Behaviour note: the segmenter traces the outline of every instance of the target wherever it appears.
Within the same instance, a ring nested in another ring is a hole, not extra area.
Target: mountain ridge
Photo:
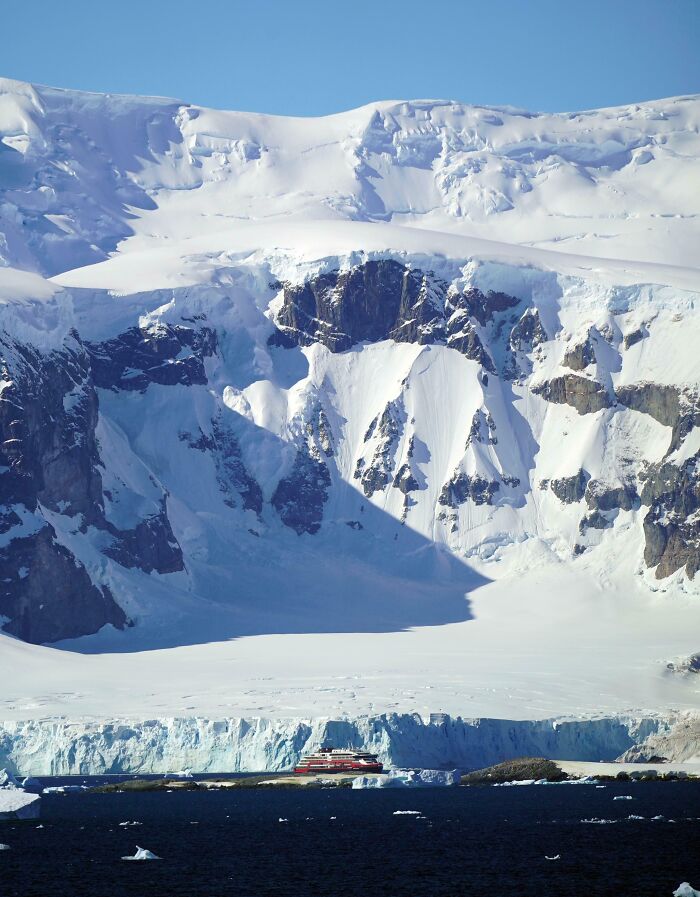
[[[390,674],[373,658],[362,665],[374,683],[414,676],[401,657],[412,636],[436,664],[441,638],[451,645],[455,681],[437,688],[433,710],[468,711],[470,684],[484,678],[479,642],[505,658],[495,680],[533,714],[533,696],[559,677],[567,684],[540,712],[591,711],[602,690],[615,695],[609,710],[641,706],[639,676],[656,708],[691,705],[698,691],[693,675],[668,671],[696,652],[700,420],[696,355],[700,277],[697,269],[700,97],[661,101],[587,113],[533,115],[446,103],[426,109],[411,103],[298,120],[92,95],[88,103],[69,90],[38,107],[23,88],[3,93],[0,88],[0,317],[3,352],[0,399],[2,513],[0,618],[5,632],[107,665],[111,654],[178,652],[226,643],[235,660],[247,640],[289,639],[289,654],[304,634],[348,634],[337,676],[350,675],[361,640],[381,638]],[[571,620],[602,656],[600,673],[586,672],[585,650],[566,675],[561,645],[576,653]],[[345,698],[357,713],[409,701],[375,683],[363,698]],[[522,691],[513,684],[542,655],[544,674]],[[623,670],[613,634],[634,629]],[[578,585],[565,600],[557,580]],[[50,661],[58,679],[74,674]]]

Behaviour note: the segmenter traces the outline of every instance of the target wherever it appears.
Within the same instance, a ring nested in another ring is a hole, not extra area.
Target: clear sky
[[[296,115],[317,115],[346,109],[380,99],[449,98],[476,104],[512,104],[533,110],[570,111],[700,91],[700,0],[419,0],[142,0],[3,0],[1,18],[0,75],[57,86],[94,90],[171,96],[202,105]]]

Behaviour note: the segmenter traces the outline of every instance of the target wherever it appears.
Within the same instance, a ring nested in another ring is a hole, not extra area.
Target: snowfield
[[[324,118],[296,119],[202,109],[175,100],[86,94],[0,79],[0,512],[0,761],[26,773],[284,768],[334,720],[345,721],[336,734],[403,764],[481,766],[534,749],[575,760],[611,760],[657,736],[677,761],[699,757],[700,563],[700,266],[700,97],[680,97],[626,107],[556,115],[467,106],[447,101],[385,102]],[[555,720],[574,726],[581,753],[541,735]],[[433,747],[442,724],[430,715],[449,714],[450,750]],[[474,735],[474,721],[492,737],[489,750]]]

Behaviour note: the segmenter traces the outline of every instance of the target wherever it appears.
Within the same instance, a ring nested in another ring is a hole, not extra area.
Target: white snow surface
[[[467,106],[447,101],[383,102],[325,118],[297,119],[204,109],[174,100],[85,94],[0,79],[0,322],[7,333],[50,352],[75,328],[85,340],[108,339],[133,326],[154,327],[203,314],[219,336],[220,353],[207,361],[207,387],[149,387],[144,394],[101,391],[98,433],[111,521],[126,528],[162,494],[187,568],[182,573],[146,576],[105,559],[97,538],[60,513],[50,517],[59,537],[89,570],[99,570],[136,626],[48,647],[27,645],[0,633],[0,715],[23,772],[48,772],[52,739],[62,745],[97,726],[161,732],[149,750],[176,736],[168,768],[205,768],[187,746],[192,733],[237,721],[286,745],[283,760],[269,747],[210,748],[226,768],[284,768],[299,746],[290,733],[330,716],[361,727],[376,716],[446,713],[456,717],[530,721],[561,717],[648,717],[699,708],[700,677],[670,674],[667,661],[699,651],[699,588],[681,572],[659,583],[643,564],[642,510],[619,513],[613,528],[592,533],[593,550],[573,557],[581,510],[538,488],[541,481],[586,470],[594,477],[617,483],[630,462],[659,461],[668,449],[671,429],[636,411],[608,409],[589,415],[539,399],[521,383],[483,385],[476,363],[445,347],[377,342],[334,355],[320,345],[284,352],[266,345],[278,292],[269,285],[388,256],[456,283],[509,292],[537,305],[549,339],[533,366],[532,383],[561,373],[562,347],[594,329],[611,340],[597,374],[613,387],[646,381],[697,389],[700,334],[700,97],[681,97],[624,107],[558,115]],[[217,414],[236,432],[246,465],[269,501],[317,404],[326,410],[337,444],[336,467],[320,533],[298,537],[276,519],[225,506],[210,461],[196,457],[179,434],[206,429]],[[401,526],[402,494],[389,488],[365,500],[352,476],[369,421],[399,399],[409,422],[396,450],[396,466],[406,457],[409,434],[426,448],[416,459],[425,485]],[[461,505],[454,522],[438,519],[438,492],[457,467],[471,474],[517,476],[524,487],[494,506]],[[487,406],[496,422],[499,444],[464,447],[474,413]],[[117,751],[101,730],[81,771],[98,771],[98,750]],[[649,334],[624,353],[612,349],[639,326]],[[132,738],[133,770],[155,767]],[[697,449],[693,430],[677,459]],[[126,761],[118,752],[101,761],[113,768]],[[361,533],[345,524],[362,518]]]

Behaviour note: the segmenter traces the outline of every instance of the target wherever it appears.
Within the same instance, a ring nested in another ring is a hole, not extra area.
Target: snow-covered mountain
[[[1,713],[18,720],[66,709],[91,716],[109,688],[114,699],[102,714],[300,714],[437,711],[534,719],[561,713],[697,707],[699,693],[692,655],[700,649],[700,361],[700,267],[700,97],[686,97],[612,109],[554,116],[436,101],[381,103],[326,118],[296,119],[209,110],[171,100],[83,94],[0,80],[0,503],[0,618],[4,632],[36,644],[59,643],[61,652],[0,637]],[[133,696],[146,675],[150,698]]]

